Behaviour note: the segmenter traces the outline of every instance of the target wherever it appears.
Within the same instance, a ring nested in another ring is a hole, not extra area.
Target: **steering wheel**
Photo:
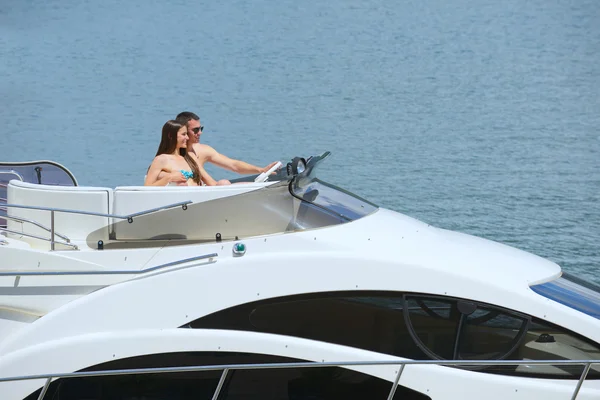
[[[254,182],[264,182],[268,180],[269,175],[278,169],[281,168],[282,164],[279,160],[276,164],[267,171],[260,174],[255,178]]]

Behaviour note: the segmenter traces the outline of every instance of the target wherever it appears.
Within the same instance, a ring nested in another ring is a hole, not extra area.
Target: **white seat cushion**
[[[35,184],[12,180],[9,184],[7,190],[7,199],[9,204],[76,210],[104,214],[112,214],[113,190],[105,187],[77,187],[45,185]],[[73,241],[85,240],[90,233],[104,229],[102,237],[108,237],[110,218],[105,217],[59,212],[55,212],[55,231],[66,236]],[[44,225],[49,228],[51,215],[49,211],[15,208],[8,208],[8,215],[35,221]],[[51,237],[47,231],[32,224],[8,220],[7,224],[9,229],[43,237]],[[49,247],[49,243],[34,239],[23,238],[37,247]]]

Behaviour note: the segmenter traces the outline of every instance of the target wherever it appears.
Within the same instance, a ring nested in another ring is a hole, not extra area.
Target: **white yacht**
[[[600,288],[564,273],[556,263],[499,243],[435,227],[374,204],[316,178],[316,169],[330,153],[294,161],[267,181],[215,187],[83,187],[65,167],[53,162],[0,163],[0,370],[0,400],[50,400],[327,399],[590,399],[600,400]]]

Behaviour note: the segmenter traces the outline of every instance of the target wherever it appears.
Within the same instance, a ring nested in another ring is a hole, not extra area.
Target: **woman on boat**
[[[202,185],[202,176],[201,171],[193,156],[186,151],[187,146],[188,136],[186,125],[173,120],[168,120],[164,125],[162,129],[162,137],[158,150],[154,159],[148,170],[144,185],[149,186],[165,186],[169,184],[195,186]]]

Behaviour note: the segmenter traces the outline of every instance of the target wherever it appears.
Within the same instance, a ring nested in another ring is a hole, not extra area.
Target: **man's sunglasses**
[[[203,131],[204,127],[204,126],[200,125],[202,126],[194,128],[192,130],[195,134],[199,134],[198,133]]]

